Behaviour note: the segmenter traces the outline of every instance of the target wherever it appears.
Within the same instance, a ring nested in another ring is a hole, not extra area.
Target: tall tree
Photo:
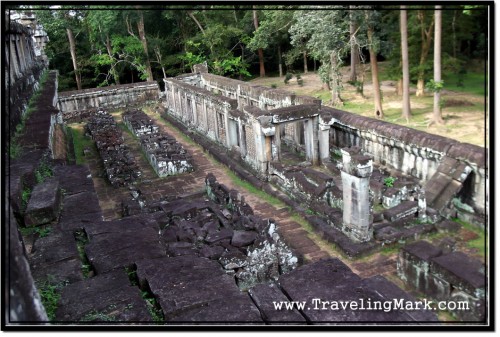
[[[258,52],[259,60],[260,77],[264,77],[265,75],[264,57],[263,52],[263,48],[258,48]],[[257,11],[255,8],[255,6],[253,6],[253,19],[255,30],[256,31],[258,30],[259,26],[258,16]]]
[[[357,26],[356,22],[354,18],[354,6],[350,4],[350,44],[351,48],[350,63],[351,68],[350,71],[350,82],[357,82],[357,65],[359,61],[359,46],[356,42],[355,35],[357,31]]]
[[[254,33],[254,35],[249,42],[247,47],[255,52],[258,48],[269,49],[273,44],[276,45],[278,64],[279,76],[283,77],[282,54],[282,44],[288,43],[288,30],[293,21],[293,10],[286,6],[282,6],[277,9],[264,9],[259,23],[259,28]]]
[[[401,5],[400,16],[401,45],[402,63],[403,81],[403,92],[402,113],[402,117],[406,119],[408,123],[411,114],[410,101],[410,75],[409,70],[408,47],[408,39],[407,16],[407,10],[405,5]]]
[[[430,49],[432,38],[432,32],[434,21],[432,18],[430,22],[427,27],[425,11],[423,10],[418,10],[417,17],[420,24],[421,38],[421,51],[418,70],[418,75],[416,96],[424,96],[425,78],[425,66],[428,54]]]
[[[70,51],[73,64],[73,65],[77,87],[78,90],[82,90],[81,78],[81,74],[80,70],[78,66],[76,51],[76,44],[74,35],[72,29],[69,27],[67,27],[66,30],[70,47]]]
[[[365,15],[367,26],[367,34],[369,50],[372,78],[372,82],[374,97],[374,115],[378,118],[383,118],[384,116],[382,105],[382,100],[378,72],[377,52],[376,43],[374,35],[374,16],[373,11],[365,10]]]
[[[442,118],[441,111],[441,91],[443,84],[441,78],[441,39],[442,17],[441,5],[436,5],[435,14],[434,51],[434,102],[433,117],[433,121],[438,124],[443,124],[444,122]]]
[[[147,80],[149,81],[153,81],[153,76],[151,68],[150,60],[148,50],[148,46],[144,24],[144,17],[143,12],[142,10],[138,10],[139,19],[138,19],[137,23],[139,38],[142,44],[144,51],[145,55],[146,69],[148,75]],[[140,8],[140,5],[136,7]]]
[[[319,69],[319,73],[321,80],[325,83],[329,83],[331,90],[331,99],[330,104],[337,106],[344,105],[341,96],[342,81],[340,70],[343,59],[350,50],[349,37],[349,21],[349,12],[341,7],[332,10],[320,6],[314,10],[297,10],[294,14],[294,24],[290,27],[291,41],[292,45],[296,46],[302,43],[303,36],[308,36],[307,47],[311,52],[312,56],[320,60],[322,63]]]

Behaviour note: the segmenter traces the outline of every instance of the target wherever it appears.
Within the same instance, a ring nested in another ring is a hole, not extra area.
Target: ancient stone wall
[[[419,241],[402,248],[398,257],[398,274],[406,284],[432,298],[441,301],[463,301],[468,306],[467,310],[453,310],[460,320],[467,321],[483,321],[485,317],[485,302],[486,278],[483,263],[460,252],[453,252],[445,253],[439,248],[425,241]]]
[[[9,98],[6,102],[6,111],[9,116],[9,132],[12,136],[16,130],[16,126],[20,123],[27,110],[29,100],[38,88],[39,80],[45,66],[43,59],[35,54],[35,46],[32,39],[33,33],[29,28],[15,22],[11,21],[6,32],[5,45],[5,74],[6,72],[4,87],[5,91],[9,92]]]
[[[330,114],[332,118],[330,133],[330,151],[333,152],[345,147],[357,146],[374,158],[374,162],[417,178],[424,184],[432,178],[445,157],[450,157],[471,167],[472,171],[467,193],[471,196],[467,201],[478,214],[485,214],[487,201],[485,196],[488,176],[486,166],[487,151],[482,147],[463,143],[450,139],[386,122],[327,107],[322,107],[322,111]]]
[[[72,91],[60,92],[58,100],[58,106],[62,114],[64,120],[66,120],[66,115],[71,118],[75,118],[74,111],[83,111],[90,110],[94,108],[114,109],[156,102],[159,97],[159,90],[157,82],[140,82],[138,83],[128,84]]]

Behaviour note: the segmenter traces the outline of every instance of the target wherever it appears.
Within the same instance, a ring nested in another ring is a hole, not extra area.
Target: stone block
[[[25,226],[36,226],[45,224],[57,219],[60,210],[61,194],[58,181],[54,178],[51,178],[40,184],[36,185],[31,194],[26,211],[25,218]]]
[[[243,231],[237,230],[233,232],[233,235],[231,240],[231,244],[236,247],[242,247],[251,245],[257,237],[257,233],[253,231]]]
[[[264,321],[269,324],[294,324],[292,323],[303,324],[307,323],[305,319],[296,308],[291,310],[287,309],[276,309],[273,302],[288,302],[289,300],[282,292],[276,284],[271,283],[269,284],[259,284],[250,289],[247,291],[258,308]]]
[[[123,269],[117,271],[96,276],[67,286],[62,289],[61,296],[56,313],[56,320],[61,321],[65,321],[104,322],[108,321],[128,323],[133,322],[141,322],[153,321],[146,306],[146,302],[142,299],[141,294],[138,288],[131,285],[126,273]]]

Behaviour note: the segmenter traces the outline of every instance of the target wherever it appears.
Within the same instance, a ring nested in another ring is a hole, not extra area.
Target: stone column
[[[275,125],[274,145],[274,149],[272,159],[277,161],[281,161],[281,126],[278,124]]]
[[[242,157],[245,157],[247,153],[246,136],[244,129],[245,128],[240,118],[238,118],[238,124],[239,134],[240,152]]]
[[[318,141],[317,128],[318,121],[317,117],[313,117],[306,121],[304,128],[304,134],[306,154],[306,159],[314,165],[319,165],[318,145]]]
[[[369,193],[369,182],[373,169],[373,163],[371,157],[362,155],[359,148],[354,147],[352,148],[346,148],[342,149],[343,167],[341,173],[343,189],[343,221],[342,230],[350,239],[360,242],[366,242],[371,240],[373,236],[373,219]]]
[[[319,152],[321,163],[325,163],[330,162],[330,154],[329,137],[330,125],[320,124],[319,125],[318,135],[319,145]]]

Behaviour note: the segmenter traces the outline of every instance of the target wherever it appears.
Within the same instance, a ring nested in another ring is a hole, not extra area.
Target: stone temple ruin
[[[129,111],[124,112],[123,117],[124,123],[135,136],[140,137],[141,146],[154,170],[160,177],[164,177],[192,171],[193,167],[190,157],[179,143],[172,137],[158,131],[158,127],[147,116],[143,111]]]
[[[51,321],[60,324],[76,322],[138,324],[366,324],[439,324],[437,312],[422,310],[317,310],[314,298],[329,301],[416,301],[415,295],[438,300],[465,300],[473,309],[455,314],[458,320],[482,323],[487,317],[488,280],[486,263],[455,249],[453,242],[444,240],[439,246],[426,241],[426,233],[458,231],[461,225],[448,219],[454,216],[478,226],[486,226],[488,215],[486,152],[482,148],[323,106],[320,100],[210,74],[205,65],[195,65],[193,73],[164,79],[165,91],[160,91],[157,83],[149,82],[57,93],[57,72],[50,72],[37,103],[37,111],[26,121],[26,131],[19,140],[24,152],[10,161],[8,174],[9,202],[5,206],[8,226],[9,268],[8,324]],[[203,155],[177,135],[183,132],[239,177],[280,200],[305,220],[319,237],[340,249],[342,260],[327,253],[309,259],[316,244],[297,223],[285,221],[291,210],[248,201],[243,190],[229,187],[215,166],[200,159]],[[382,262],[392,267],[399,284],[381,274],[361,274],[354,261],[382,248],[402,246],[397,257]],[[78,166],[63,150],[73,149],[65,128],[74,123],[83,123],[96,148],[83,150],[90,161]],[[22,97],[26,87],[35,90],[44,63],[25,54],[23,72],[11,75],[11,93]],[[55,287],[60,297],[53,312],[43,306],[38,289],[48,284]],[[310,309],[276,310],[274,302],[305,301]],[[28,31],[12,21],[10,44],[17,44]],[[10,121],[15,126],[23,112],[11,96]],[[157,114],[177,128],[160,125]],[[111,206],[123,209],[120,214],[108,212]],[[99,173],[106,177],[104,188]],[[102,163],[104,172],[95,171]],[[18,64],[9,64],[17,72]]]

